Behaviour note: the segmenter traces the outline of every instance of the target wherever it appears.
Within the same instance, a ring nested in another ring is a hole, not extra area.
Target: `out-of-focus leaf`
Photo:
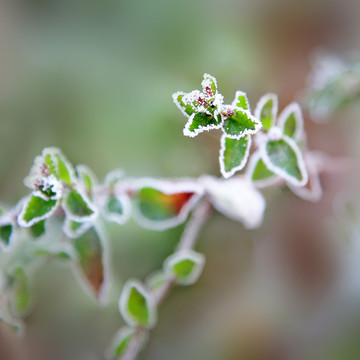
[[[41,197],[31,195],[25,202],[20,213],[18,217],[18,222],[19,226],[24,227],[29,227],[51,216],[55,211],[57,209],[58,201],[57,199],[47,200]]]
[[[165,272],[175,277],[177,283],[183,285],[191,285],[195,283],[198,279],[202,272],[205,262],[205,258],[203,254],[198,253],[190,250],[186,251],[180,251],[175,253],[166,259],[164,265]]]
[[[78,258],[78,262],[75,266],[76,272],[81,283],[87,291],[98,299],[102,303],[106,300],[107,292],[110,280],[109,265],[109,261],[105,242],[100,232],[94,228],[90,228],[89,230],[79,237],[73,240],[73,244]]]
[[[145,286],[138,281],[134,280],[129,280],[125,284],[120,297],[119,306],[120,312],[126,322],[131,326],[137,326],[139,325],[148,328],[152,328],[156,324],[157,318],[157,313],[152,294]]]

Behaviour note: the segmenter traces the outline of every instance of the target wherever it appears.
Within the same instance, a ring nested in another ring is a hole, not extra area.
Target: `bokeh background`
[[[171,94],[178,90],[188,91],[199,87],[204,71],[217,77],[220,89],[228,102],[232,101],[235,90],[241,89],[248,93],[252,108],[263,93],[270,91],[278,93],[281,107],[299,97],[304,88],[314,52],[322,49],[341,56],[356,56],[360,46],[360,3],[352,0],[285,1],[245,0],[184,0],[180,1],[158,0],[0,0],[0,200],[11,205],[28,192],[22,183],[36,155],[46,146],[59,146],[74,164],[83,163],[89,165],[101,179],[113,168],[123,168],[128,175],[160,177],[197,176],[206,173],[218,176],[219,133],[204,134],[192,140],[181,135],[185,120],[172,102]],[[306,349],[320,351],[312,360],[355,360],[360,358],[358,321],[331,337],[316,335],[318,322],[322,324],[320,333],[340,326],[335,319],[306,323],[316,309],[322,308],[338,274],[338,250],[330,238],[326,223],[331,222],[333,198],[346,184],[346,176],[339,172],[323,177],[324,199],[315,205],[296,198],[286,188],[266,190],[268,204],[264,225],[259,231],[244,231],[241,225],[214,213],[200,237],[198,249],[207,256],[207,265],[199,282],[194,288],[176,288],[160,309],[159,324],[152,333],[150,343],[140,357],[144,360],[277,360],[311,356],[300,351]],[[123,283],[130,277],[144,278],[152,271],[161,267],[163,259],[172,252],[181,234],[182,227],[159,233],[142,229],[131,222],[123,227],[108,225],[115,277],[110,305],[101,309],[79,287],[69,267],[51,263],[34,276],[36,305],[26,320],[28,330],[24,339],[18,339],[4,327],[0,327],[0,360],[103,359],[103,351],[118,328],[123,324],[117,308],[117,300]],[[358,109],[353,107],[337,115],[324,125],[315,125],[305,113],[309,147],[337,156],[357,155],[358,147]],[[269,250],[281,258],[279,276],[286,275],[290,297],[281,298],[276,276],[267,270],[274,267],[268,255]],[[301,335],[289,342],[287,330],[298,328]]]

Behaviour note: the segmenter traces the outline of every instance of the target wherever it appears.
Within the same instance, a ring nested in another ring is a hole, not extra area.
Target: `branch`
[[[211,210],[211,204],[205,199],[193,212],[190,219],[187,224],[177,247],[177,250],[190,250],[195,246],[198,235],[206,220]],[[122,356],[121,360],[135,360],[140,350],[141,340],[146,329],[142,327],[137,327],[133,337],[127,348],[126,353]],[[160,305],[169,293],[175,284],[175,278],[169,278],[163,285],[160,290],[156,291],[154,294],[154,298],[156,306]]]

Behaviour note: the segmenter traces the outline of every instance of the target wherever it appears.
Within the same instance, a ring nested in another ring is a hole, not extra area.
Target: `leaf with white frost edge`
[[[50,200],[46,200],[41,197],[30,195],[25,201],[23,205],[22,209],[18,217],[18,223],[20,227],[29,227],[40,221],[44,220],[54,214],[58,207],[59,200],[55,199]]]
[[[246,172],[246,176],[249,180],[253,182],[256,187],[261,188],[270,186],[274,185],[278,181],[279,177],[268,169],[265,165],[261,157],[261,152],[258,150],[251,155]]]
[[[255,112],[255,118],[259,120],[262,124],[264,130],[267,131],[273,126],[275,125],[277,116],[278,108],[278,99],[276,94],[271,93],[267,93],[261,97],[256,107]]]
[[[95,187],[97,185],[98,181],[96,176],[94,173],[88,166],[80,164],[76,166],[76,171],[78,178],[84,189],[90,198],[92,198]]]
[[[64,222],[63,229],[64,234],[69,238],[72,239],[80,237],[82,235],[93,226],[93,222],[77,222],[68,217],[66,217]]]
[[[202,272],[205,264],[205,256],[192,250],[184,250],[182,251],[176,252],[167,258],[164,263],[164,271],[170,276],[174,276],[177,284],[182,285],[190,285],[195,284]]]
[[[288,182],[296,186],[302,186],[306,184],[308,180],[308,176],[302,154],[295,141],[285,135],[281,135],[281,129],[273,127],[266,140],[261,144],[260,149],[262,159],[268,169],[284,179]]]
[[[247,97],[246,93],[238,90],[235,94],[235,98],[233,102],[232,103],[232,107],[235,107],[243,109],[249,111],[251,114],[250,104]]]
[[[134,183],[134,195],[132,196],[134,200],[133,213],[134,220],[145,228],[161,231],[173,227],[177,226],[185,221],[191,211],[203,195],[205,190],[195,182],[188,180],[181,180],[175,181],[155,179],[142,179]]]
[[[288,187],[294,194],[303,199],[307,201],[314,202],[318,202],[322,198],[323,192],[320,180],[318,169],[317,167],[318,159],[316,159],[316,152],[312,152],[305,155],[305,162],[309,177],[308,183],[304,186],[301,187],[295,186],[288,182]]]
[[[131,326],[142,326],[148,328],[154,327],[157,321],[157,311],[155,302],[151,291],[138,281],[130,278],[125,284],[122,291],[119,302],[119,309],[122,316],[126,323]]]
[[[123,170],[121,169],[114,169],[107,174],[104,181],[104,184],[112,189],[124,178],[125,174]]]
[[[120,225],[122,225],[126,223],[130,217],[131,211],[130,199],[127,195],[123,194],[119,195],[110,195],[106,198],[105,203],[102,209],[102,214],[105,220],[110,222],[114,222]]]
[[[284,135],[294,139],[296,141],[302,141],[304,134],[304,122],[301,109],[298,103],[291,103],[283,110],[278,119],[278,125],[281,129]]]
[[[78,261],[73,266],[74,274],[82,287],[91,297],[95,297],[100,305],[106,305],[108,301],[108,296],[112,278],[111,277],[111,269],[108,245],[103,229],[101,228],[99,224],[95,224],[95,227],[90,228],[89,230],[79,237],[73,240],[74,247]]]
[[[71,219],[77,222],[90,222],[95,220],[98,214],[97,208],[95,206],[90,200],[86,194],[79,188],[73,189],[66,192],[62,202],[62,206],[64,210],[66,215]]]
[[[221,145],[219,159],[220,165],[220,169],[221,173],[224,178],[228,178],[235,174],[238,171],[242,170],[246,164],[248,158],[251,145],[251,139],[250,135],[246,135],[239,139],[232,139],[228,138],[224,133],[221,138]]]
[[[15,228],[14,226],[15,224],[13,219],[14,215],[12,210],[8,211],[3,208],[5,207],[0,206],[0,249],[5,252],[9,251],[12,245],[14,236]]]
[[[135,328],[126,326],[121,328],[114,336],[107,350],[104,355],[106,360],[120,359],[126,351],[132,339],[136,332]],[[137,339],[138,348],[139,352],[145,345],[148,339],[148,332],[142,332],[140,339]]]
[[[255,134],[261,129],[262,125],[260,121],[256,118],[247,110],[226,105],[223,108],[223,112],[227,114],[224,118],[222,125],[222,129],[228,138],[239,139],[246,135],[250,135]]]
[[[216,112],[212,115],[204,113],[195,113],[190,116],[188,121],[185,126],[183,133],[186,136],[190,137],[194,137],[203,132],[218,129],[220,129],[222,125],[222,119],[221,114]]]
[[[255,188],[251,181],[245,178],[235,178],[227,180],[223,180],[208,176],[204,176],[200,180],[209,196],[209,198],[213,206],[220,212],[231,219],[243,223],[244,227],[250,229],[256,228],[260,226],[262,222],[266,204],[265,200],[261,193]]]

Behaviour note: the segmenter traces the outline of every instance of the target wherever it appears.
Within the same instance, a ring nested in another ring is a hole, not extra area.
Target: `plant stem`
[[[177,251],[188,250],[192,249],[195,246],[198,235],[210,212],[211,208],[211,204],[207,200],[203,200],[193,212],[191,217],[187,224],[177,247]],[[140,345],[142,336],[146,330],[142,327],[137,327],[136,331],[132,339],[127,348],[126,353],[122,356],[121,360],[135,360],[140,350]],[[175,278],[170,278],[163,284],[161,288],[153,294],[156,306],[160,305],[169,293],[175,284]]]

